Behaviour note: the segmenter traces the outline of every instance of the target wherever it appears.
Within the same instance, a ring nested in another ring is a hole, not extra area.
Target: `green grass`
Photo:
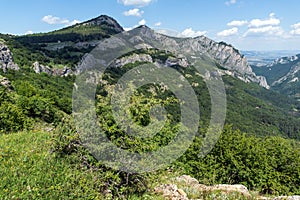
[[[152,192],[154,185],[158,185],[161,179],[153,178],[148,186],[149,190],[141,193],[132,191],[128,193],[124,190],[130,190],[134,187],[130,186],[119,187],[122,184],[121,175],[109,169],[95,166],[89,167],[84,165],[81,158],[85,157],[88,163],[91,158],[81,150],[77,152],[62,156],[54,153],[55,141],[59,136],[52,133],[41,131],[35,131],[27,132],[22,132],[4,135],[0,135],[0,176],[2,180],[0,183],[0,200],[23,199],[112,199],[112,194],[105,194],[104,190],[109,191],[119,190],[114,195],[114,199],[149,199],[153,200],[162,199],[161,196]]]
[[[22,132],[14,134],[0,136],[0,176],[2,180],[0,183],[0,199],[102,199],[100,191],[95,191],[94,183],[97,183],[94,172],[87,170],[83,170],[78,168],[77,164],[72,163],[72,158],[66,158],[64,159],[56,157],[51,151],[52,136],[51,133],[41,132]]]
[[[75,33],[83,35],[98,34],[105,34],[105,32],[101,26],[86,26],[74,25],[74,26],[59,30],[51,32],[51,34],[64,34],[72,32],[70,33]]]

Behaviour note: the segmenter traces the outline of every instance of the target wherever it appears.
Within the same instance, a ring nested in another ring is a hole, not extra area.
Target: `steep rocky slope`
[[[252,82],[257,83],[265,88],[269,88],[265,78],[261,76],[258,76],[253,72],[251,67],[248,63],[246,58],[235,48],[223,42],[218,43],[204,36],[193,38],[176,38],[170,37],[157,33],[146,26],[141,26],[131,31],[129,31],[127,35],[122,33],[116,37],[122,40],[118,41],[125,45],[134,46],[135,49],[148,48],[155,48],[159,47],[159,49],[174,52],[180,52],[180,55],[177,55],[177,58],[169,58],[164,65],[172,65],[173,62],[181,65],[187,67],[189,64],[184,55],[196,51],[198,55],[191,55],[192,59],[194,57],[209,58],[210,61],[214,62],[219,69],[219,73],[231,75],[232,76],[238,78],[247,83]],[[145,55],[140,55],[140,57],[134,54],[134,59],[132,56],[117,62],[121,65],[134,61],[145,61]],[[103,43],[99,44],[104,46],[102,48],[111,48]],[[148,57],[146,60],[152,62],[151,58]]]
[[[124,30],[120,24],[114,19],[106,15],[102,15],[91,20],[55,31],[42,34],[35,34],[27,36],[15,37],[14,39],[23,44],[31,46],[32,45],[44,54],[57,60],[60,60],[69,57],[74,59],[73,63],[76,62],[77,57],[89,52],[92,48],[96,46],[105,38],[107,38],[113,35],[122,33]],[[246,58],[236,49],[234,47],[223,42],[216,42],[204,36],[193,38],[173,38],[159,34],[145,26],[141,26],[132,31],[142,32],[142,37],[134,38],[129,39],[132,41],[142,41],[146,44],[152,41],[159,43],[162,48],[171,50],[179,45],[183,47],[187,52],[192,49],[197,50],[202,55],[195,55],[208,57],[214,61],[219,68],[220,73],[227,74],[240,79],[246,82],[252,82],[257,83],[266,88],[270,88],[264,77],[258,76],[253,72],[251,67],[248,63]],[[35,65],[35,71],[44,72],[51,74],[61,74],[60,72],[57,73],[50,70],[46,70],[47,67]],[[171,65],[174,61],[171,57],[168,61],[167,65]],[[182,62],[179,64],[188,65],[183,58],[179,58]],[[140,48],[147,47],[147,44],[143,47],[137,47]],[[69,72],[63,73],[62,74],[69,74]]]
[[[200,45],[204,52],[206,52],[222,66],[230,71],[228,74],[232,75],[244,81],[245,82],[253,82],[258,83],[262,86],[266,88],[270,88],[266,81],[266,79],[262,76],[258,76],[253,72],[251,67],[247,61],[246,57],[242,55],[239,51],[230,45],[227,44],[223,42],[217,43],[204,36],[200,36],[202,37],[195,38]]]
[[[299,94],[300,86],[300,81],[299,83],[300,75],[300,54],[292,56],[279,58],[278,58],[269,64],[261,67],[253,67],[256,73],[260,75],[265,76],[268,82],[271,86],[271,88],[282,93],[293,97],[296,99],[300,99],[300,92]]]
[[[4,70],[2,71],[7,71],[9,69],[15,70],[19,70],[19,66],[18,65],[14,63],[14,61],[12,53],[9,48],[5,45],[0,43],[0,69]]]

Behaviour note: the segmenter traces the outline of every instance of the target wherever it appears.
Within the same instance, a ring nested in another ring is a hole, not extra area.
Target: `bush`
[[[22,109],[15,105],[11,103],[7,102],[2,102],[0,106],[0,134],[1,132],[4,133],[13,132],[21,130],[30,128],[31,126],[32,121],[25,115]]]
[[[181,159],[177,164],[185,169],[187,173],[197,178],[207,184],[243,184],[252,190],[257,190],[265,194],[277,194],[284,195],[300,193],[300,149],[297,142],[274,136],[263,138],[258,138],[254,136],[248,136],[238,131],[234,131],[227,125],[219,140],[212,151],[204,158],[198,158],[198,155],[202,140],[199,137],[194,144],[189,150]]]

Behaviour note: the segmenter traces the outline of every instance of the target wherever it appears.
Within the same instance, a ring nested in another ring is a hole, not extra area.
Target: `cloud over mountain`
[[[69,25],[73,25],[77,23],[80,23],[80,21],[76,20],[71,21],[67,19],[62,19],[59,17],[54,16],[50,15],[46,15],[48,16],[44,16],[42,19],[42,21],[48,24],[54,25],[57,24],[61,24],[69,26]]]
[[[121,3],[126,6],[137,6],[142,7],[147,5],[151,3],[153,0],[118,0],[119,3]]]
[[[238,28],[236,27],[233,28],[224,30],[218,33],[217,32],[217,36],[222,37],[226,37],[230,36],[235,35],[238,33]]]
[[[144,13],[145,12],[137,8],[133,9],[131,9],[127,11],[126,10],[123,14],[126,16],[130,16],[141,17]]]

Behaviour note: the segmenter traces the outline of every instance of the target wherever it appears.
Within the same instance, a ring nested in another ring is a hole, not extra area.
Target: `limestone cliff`
[[[33,68],[34,72],[39,74],[41,73],[45,73],[49,75],[58,76],[66,76],[73,75],[74,73],[71,69],[65,66],[64,68],[60,69],[54,68],[56,69],[51,68],[48,66],[43,65],[36,61],[37,62],[33,63],[32,70]]]
[[[9,48],[4,44],[1,44],[0,42],[0,69],[1,69],[5,72],[9,69],[15,70],[19,70],[19,66],[18,65],[14,63],[13,55]]]
[[[257,83],[266,88],[270,88],[265,78],[266,77],[258,76],[253,72],[251,67],[248,63],[246,58],[235,48],[223,42],[218,43],[204,36],[193,38],[176,38],[167,36],[160,34],[145,26],[141,26],[127,33],[121,33],[119,42],[132,46],[137,49],[144,48],[154,48],[151,44],[157,44],[155,48],[159,47],[162,50],[173,52],[179,52],[183,54],[189,54],[189,52],[198,52],[199,55],[191,55],[195,57],[207,57],[217,65],[221,74],[227,74],[240,79],[245,82],[252,82]],[[127,58],[128,60],[123,59],[118,61],[118,67],[126,64],[130,61],[152,61],[149,57],[146,59],[145,55],[139,57],[135,55]],[[169,66],[176,62],[185,67],[189,66],[183,55],[176,55],[179,57],[174,59],[172,58],[168,59],[165,65]],[[104,45],[103,48],[107,48]]]

